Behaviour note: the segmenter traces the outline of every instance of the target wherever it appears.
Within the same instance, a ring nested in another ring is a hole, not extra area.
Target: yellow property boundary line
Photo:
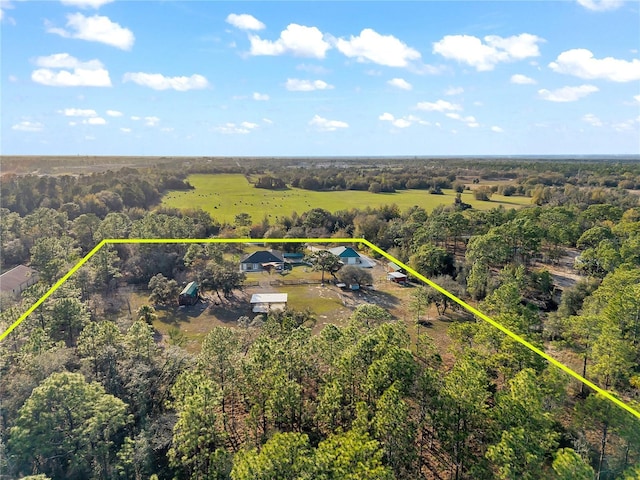
[[[162,244],[173,243],[188,244],[211,243],[361,243],[401,267],[412,275],[460,305],[470,312],[504,333],[563,371],[594,390],[618,406],[640,419],[640,412],[636,410],[607,391],[599,387],[559,361],[555,359],[526,340],[486,315],[392,256],[366,239],[350,238],[276,238],[262,239],[238,238],[224,239],[218,238],[194,239],[187,238],[183,239],[105,239],[100,242],[58,281],[36,302],[9,327],[0,336],[0,342],[23,321],[93,256],[97,252],[106,244]]]

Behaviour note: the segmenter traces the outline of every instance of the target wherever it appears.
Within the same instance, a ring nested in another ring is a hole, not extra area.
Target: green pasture
[[[452,190],[443,190],[444,195],[434,195],[422,190],[407,190],[394,193],[371,193],[364,191],[339,191],[319,192],[293,188],[276,191],[256,188],[252,186],[242,174],[196,174],[188,177],[188,182],[196,188],[189,191],[172,191],[165,195],[162,201],[164,206],[182,209],[200,208],[210,213],[214,219],[222,223],[233,223],[235,215],[242,213],[248,213],[254,222],[260,222],[265,216],[273,221],[282,216],[289,216],[294,212],[300,214],[314,208],[322,208],[331,212],[356,208],[377,207],[387,204],[395,204],[403,211],[415,205],[421,206],[429,212],[439,205],[453,205],[456,193]],[[493,195],[491,201],[476,201],[470,191],[465,191],[462,195],[463,201],[470,204],[476,209],[487,210],[503,204],[506,208],[517,208],[530,204],[530,199],[525,197],[506,197],[499,195]]]

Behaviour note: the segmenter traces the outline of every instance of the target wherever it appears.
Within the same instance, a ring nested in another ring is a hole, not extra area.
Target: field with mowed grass
[[[333,191],[321,192],[292,188],[277,191],[256,188],[241,174],[196,174],[188,177],[187,181],[196,188],[189,191],[172,191],[165,195],[162,201],[163,206],[182,209],[199,208],[210,213],[214,219],[222,223],[233,223],[236,214],[248,213],[254,222],[260,222],[265,216],[271,220],[276,220],[282,216],[290,216],[294,211],[300,214],[314,208],[320,208],[333,212],[355,208],[377,207],[389,204],[395,204],[403,211],[415,205],[420,206],[429,212],[439,205],[452,205],[456,195],[453,190],[443,189],[443,195],[433,195],[424,190],[406,190],[393,193],[380,193],[376,194],[364,191]],[[480,210],[486,210],[502,205],[506,208],[517,208],[530,204],[530,198],[524,197],[493,195],[490,201],[479,201],[474,199],[472,192],[466,190],[462,195],[463,201]]]

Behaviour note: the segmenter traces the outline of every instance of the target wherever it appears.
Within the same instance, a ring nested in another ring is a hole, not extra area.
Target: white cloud
[[[157,126],[160,120],[158,117],[154,116],[146,116],[147,117],[144,117],[146,126],[150,126],[152,127]]]
[[[131,116],[130,119],[134,121],[138,121],[142,118],[138,116]]]
[[[12,130],[22,131],[27,132],[37,132],[41,131],[44,127],[43,123],[37,122],[23,121],[19,123],[12,126]]]
[[[382,75],[382,71],[379,70],[369,69],[364,72],[366,75],[373,76],[380,76]]]
[[[328,84],[321,80],[309,81],[311,80],[291,79],[287,79],[285,86],[287,90],[292,91],[306,91],[323,90],[334,89],[333,85]]]
[[[612,126],[616,131],[621,132],[635,130],[636,128],[634,124],[636,122],[632,119],[630,120],[629,120],[613,124]]]
[[[263,118],[262,121],[267,124],[273,124],[273,121],[271,119],[267,118]]]
[[[213,130],[224,134],[246,134],[250,133],[251,129],[256,127],[249,127],[249,125],[256,125],[249,122],[244,122],[240,125],[230,122],[214,128]]]
[[[82,121],[83,124],[96,125],[104,125],[107,123],[106,120],[100,117],[91,117],[93,118],[89,118]]]
[[[413,115],[409,115],[402,118],[395,118],[391,113],[385,112],[377,118],[380,120],[385,121],[389,121],[394,127],[401,128],[406,128],[410,126],[414,123],[418,123],[422,125],[430,125],[430,123],[422,120],[420,118]]]
[[[532,78],[526,76],[522,74],[515,74],[510,77],[510,82],[516,84],[536,84],[537,82]]]
[[[600,11],[613,10],[619,8],[623,4],[623,0],[577,0],[578,4],[579,4],[585,8],[594,11]]]
[[[118,23],[112,22],[108,17],[96,15],[89,17],[85,17],[82,13],[67,14],[67,29],[53,27],[49,27],[47,31],[61,36],[67,38],[79,39],[107,44],[125,50],[130,50],[134,43],[135,39],[134,35],[129,29],[121,27]]]
[[[640,104],[640,94],[638,95],[636,95],[633,97],[636,102]]]
[[[449,87],[445,92],[444,94],[450,96],[458,95],[464,93],[464,88],[462,87]]]
[[[256,92],[254,92],[252,96],[253,99],[257,101],[268,101],[270,97],[269,96],[268,94],[263,94]]]
[[[226,17],[226,22],[241,30],[261,30],[265,28],[265,24],[255,18],[251,15],[247,14],[231,14]]]
[[[104,125],[107,123],[105,119],[97,116],[97,112],[92,109],[80,109],[68,108],[58,112],[70,117],[85,117],[82,121],[83,124],[94,125]],[[73,121],[68,124],[72,126],[77,125],[77,122]]]
[[[77,122],[73,121],[68,122],[68,125],[71,126],[76,126],[77,124]]]
[[[36,58],[35,64],[41,68],[33,71],[31,77],[34,82],[49,86],[65,87],[76,86],[110,87],[111,81],[108,72],[100,61],[94,59],[87,62],[82,62],[67,53],[63,53],[42,57]]]
[[[60,0],[63,5],[76,7],[83,8],[92,8],[97,9],[106,4],[113,2],[115,0]]]
[[[61,53],[59,54],[54,54],[47,56],[37,57],[34,62],[37,66],[45,68],[76,68],[80,67],[88,69],[95,69],[100,68],[103,66],[101,62],[95,59],[87,62],[81,62],[76,58],[67,53]]]
[[[457,113],[446,113],[446,116],[452,119],[458,120],[467,124],[468,127],[474,128],[479,126],[479,124],[476,119],[472,116],[468,116],[464,117]]]
[[[124,133],[131,133],[131,128],[126,128],[122,127],[121,129],[120,127],[120,131]]]
[[[97,112],[92,109],[82,109],[68,108],[58,112],[66,116],[75,117],[97,117]]]
[[[477,37],[466,35],[448,35],[433,44],[433,52],[441,55],[446,58],[455,60],[475,67],[477,71],[484,71],[493,70],[496,64],[503,62],[510,62],[541,55],[537,44],[545,40],[535,35],[525,33],[505,38],[493,35],[484,37],[485,44]]]
[[[538,90],[538,94],[542,99],[554,102],[571,102],[587,96],[592,93],[599,91],[598,87],[591,85],[583,85],[575,87],[565,87],[551,91],[544,89]]]
[[[129,72],[124,74],[123,81],[127,82],[131,81],[139,85],[151,88],[155,90],[163,90],[172,89],[178,91],[185,91],[197,89],[205,89],[209,84],[207,80],[204,76],[197,74],[192,75],[189,77],[184,76],[174,77],[167,77],[161,74],[153,73],[135,72],[137,73]]]
[[[406,128],[410,126],[411,126],[411,122],[405,119],[401,118],[399,119],[397,119],[392,122],[392,125],[398,128]]]
[[[285,30],[281,32],[279,39],[275,41],[265,40],[256,35],[250,35],[249,38],[251,46],[250,50],[250,54],[256,56],[266,55],[273,56],[288,54],[301,57],[325,58],[327,50],[331,48],[330,44],[324,40],[322,32],[317,27],[309,27],[296,24],[289,24]]]
[[[163,132],[168,132],[166,133],[174,131],[174,128],[172,127],[166,127],[159,129]]]
[[[438,100],[435,102],[420,102],[415,106],[418,110],[443,112],[450,111],[458,111],[463,110],[461,106],[457,104],[453,104],[447,101],[442,100]]]
[[[629,61],[608,57],[601,59],[596,59],[591,51],[586,49],[573,49],[561,53],[557,58],[555,62],[550,63],[549,67],[556,72],[572,75],[585,79],[603,79],[615,82],[627,82],[640,80],[640,59],[635,59]]]
[[[329,120],[318,115],[316,115],[309,121],[309,125],[316,127],[320,131],[334,131],[338,129],[343,129],[349,127],[348,123],[342,121],[334,120]]]
[[[9,81],[13,83],[17,83],[19,78],[14,75],[9,75],[8,78]]]
[[[585,114],[582,118],[582,122],[583,121],[591,125],[596,127],[600,127],[603,126],[603,122],[595,115],[590,113],[589,114]]]
[[[412,89],[412,85],[408,82],[405,80],[401,78],[394,78],[388,81],[387,80],[387,84],[403,90],[410,90]]]
[[[259,125],[255,123],[244,121],[240,124],[241,127],[249,129],[254,129],[258,127]]]
[[[122,112],[113,110],[107,110],[106,113],[108,116],[115,117],[119,117],[123,116]]]
[[[349,41],[341,38],[336,41],[335,45],[338,50],[346,56],[350,58],[355,58],[360,62],[364,62],[368,61],[381,65],[392,67],[407,67],[410,61],[420,59],[421,55],[418,51],[408,46],[392,35],[382,35],[369,28],[362,30],[358,37],[351,36]]]
[[[494,132],[499,133],[503,133],[504,131],[501,127],[497,126],[492,126],[491,129]]]

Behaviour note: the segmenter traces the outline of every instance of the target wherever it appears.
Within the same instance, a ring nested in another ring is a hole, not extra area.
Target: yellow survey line
[[[66,274],[60,279],[37,301],[7,329],[0,335],[0,342],[12,331],[52,294],[74,273],[86,263],[106,242],[102,240],[88,253]]]
[[[609,392],[599,387],[576,372],[538,348],[519,335],[510,330],[462,300],[455,295],[436,284],[410,267],[399,261],[389,254],[375,245],[368,241],[363,239],[362,243],[404,269],[411,274],[439,292],[445,295],[463,307],[470,312],[479,317],[529,349],[565,372],[591,388],[620,407],[626,410],[638,418],[640,418],[640,412],[634,409],[614,396]]]
[[[5,338],[40,305],[49,297],[96,253],[104,244],[165,244],[170,243],[174,244],[187,243],[191,244],[200,243],[253,243],[257,244],[266,243],[356,243],[356,239],[350,239],[339,238],[335,239],[319,238],[302,239],[298,238],[292,239],[287,238],[281,239],[274,239],[220,238],[192,239],[194,238],[172,239],[144,239],[128,238],[126,239],[105,239],[100,242],[88,253],[68,272],[60,279],[33,305],[4,331],[0,335],[0,342]]]
[[[177,239],[128,239],[106,239],[101,241],[66,274],[51,287],[44,295],[4,332],[0,336],[0,342],[23,321],[73,274],[83,265],[105,244],[163,244],[170,243],[174,244],[227,243],[252,243],[256,244],[273,243],[361,243],[404,269],[412,275],[460,305],[464,308],[515,340],[563,371],[591,388],[618,406],[640,419],[640,412],[617,398],[609,392],[599,387],[576,372],[538,348],[519,335],[510,330],[438,285],[367,240],[355,238],[278,238],[261,239],[239,238],[218,238],[196,239],[191,238]]]

